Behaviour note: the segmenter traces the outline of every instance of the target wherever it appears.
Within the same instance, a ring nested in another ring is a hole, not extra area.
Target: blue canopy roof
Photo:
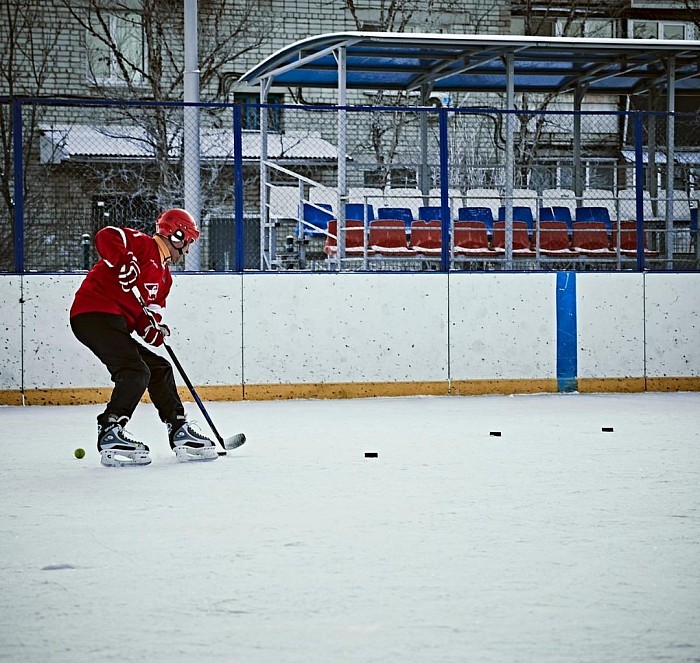
[[[676,92],[700,92],[700,41],[506,36],[355,32],[343,32],[315,36],[294,43],[278,51],[244,74],[240,81],[254,85],[266,79],[276,86],[320,88],[334,88],[339,85],[337,54],[339,48],[346,48],[346,87],[357,89],[417,90],[425,85],[432,91],[469,91],[502,92],[506,89],[507,75],[505,57],[510,52],[514,57],[514,89],[519,92],[560,93],[582,88],[589,93],[634,95],[652,89],[664,92],[667,85],[667,62],[674,57]]]

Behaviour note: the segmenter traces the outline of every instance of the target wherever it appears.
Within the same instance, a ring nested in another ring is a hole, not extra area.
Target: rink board
[[[700,388],[700,349],[697,341],[700,322],[700,274],[570,273],[575,295],[563,310],[555,273],[379,274],[268,274],[176,274],[165,318],[173,330],[171,345],[203,399],[223,400],[463,393],[504,393],[556,391],[562,341],[559,317],[573,315],[575,386],[580,391],[694,390]],[[102,402],[111,389],[109,377],[97,360],[73,337],[68,324],[68,309],[83,275],[0,275],[0,302],[3,312],[0,338],[6,351],[0,371],[0,404]],[[178,376],[183,396],[188,394]]]

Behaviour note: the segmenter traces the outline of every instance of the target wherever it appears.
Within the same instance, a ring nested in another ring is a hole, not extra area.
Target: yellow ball
[[[85,450],[81,448],[77,448],[74,452],[74,456],[78,459],[82,459],[85,455]]]

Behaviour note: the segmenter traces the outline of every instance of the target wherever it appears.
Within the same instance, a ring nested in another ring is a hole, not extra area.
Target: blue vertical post
[[[448,271],[450,264],[450,232],[451,216],[449,200],[449,177],[448,154],[448,136],[447,113],[446,108],[439,108],[439,150],[440,172],[441,196],[441,271]]]
[[[244,245],[244,240],[243,175],[242,140],[242,109],[240,105],[235,105],[233,109],[234,167],[234,236],[235,240],[234,271],[243,273],[245,256]]]
[[[557,343],[557,374],[558,392],[570,392],[577,391],[577,352],[578,348],[577,333],[576,294],[576,272],[558,272],[556,282],[556,321]]]
[[[23,184],[24,176],[23,153],[23,138],[22,107],[21,100],[13,99],[12,104],[13,134],[13,158],[14,164],[13,183],[14,189],[13,193],[14,205],[14,267],[16,273],[24,273],[24,191]]]
[[[644,269],[644,208],[643,202],[644,180],[643,151],[643,116],[641,112],[636,112],[634,118],[635,161],[635,183],[636,205],[637,250],[637,271],[642,272]]]

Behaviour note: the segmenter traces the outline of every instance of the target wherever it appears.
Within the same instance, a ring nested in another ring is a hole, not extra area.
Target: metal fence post
[[[643,201],[644,181],[643,150],[643,116],[641,112],[637,111],[634,116],[635,165],[635,182],[637,245],[637,252],[636,261],[637,271],[644,271],[644,205]]]
[[[234,235],[235,241],[234,264],[234,271],[243,273],[245,262],[244,239],[244,208],[243,204],[244,190],[242,146],[242,109],[239,104],[233,107],[233,132],[234,154]]]
[[[440,172],[441,198],[441,271],[448,271],[450,267],[450,242],[451,208],[449,198],[449,175],[448,152],[448,134],[447,111],[444,107],[439,109],[439,150]]]
[[[14,252],[14,267],[16,273],[24,273],[24,194],[23,183],[24,179],[23,144],[22,102],[18,99],[12,99],[13,134],[13,153],[14,165],[13,178],[14,196],[14,240],[13,244]]]

